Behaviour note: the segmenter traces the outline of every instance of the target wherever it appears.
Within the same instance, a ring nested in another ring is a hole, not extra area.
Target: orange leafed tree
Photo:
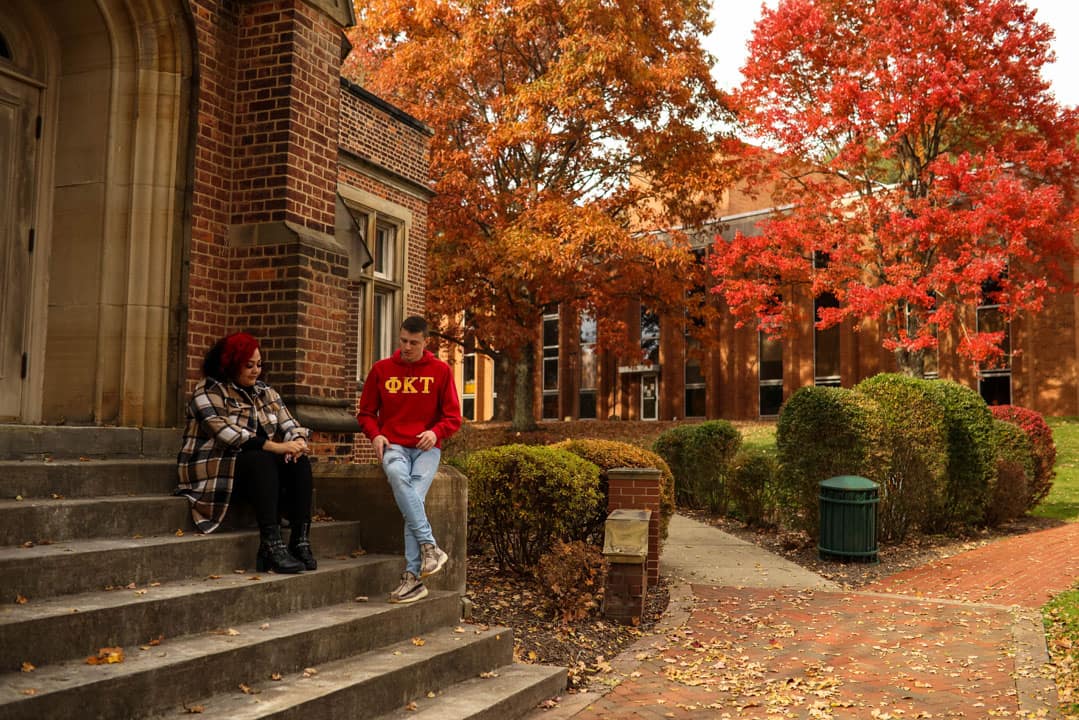
[[[433,127],[431,170],[436,195],[430,207],[430,244],[428,250],[428,311],[449,319],[443,334],[459,341],[474,341],[479,350],[495,357],[500,418],[512,417],[517,428],[533,425],[533,365],[543,307],[556,302],[599,318],[599,344],[626,357],[641,350],[625,342],[624,303],[636,298],[657,312],[683,308],[685,293],[705,282],[683,236],[676,232],[649,234],[636,231],[665,224],[698,222],[712,211],[706,198],[717,197],[726,182],[725,169],[717,157],[715,121],[723,115],[722,101],[709,74],[710,59],[698,42],[708,29],[707,4],[697,0],[650,0],[639,2],[524,0],[445,2],[437,0],[373,0],[358,6],[352,63],[358,81]],[[455,323],[464,315],[464,333]]]
[[[815,298],[830,292],[836,301],[814,318],[821,329],[846,321],[876,320],[900,370],[921,375],[925,351],[936,347],[938,330],[959,327],[958,353],[986,367],[1002,357],[1003,330],[972,326],[971,307],[998,303],[1004,320],[1041,310],[1048,292],[1075,290],[1069,273],[1076,258],[1077,115],[1056,103],[1039,71],[1052,59],[1050,30],[1019,0],[785,0],[765,11],[753,34],[736,103],[745,127],[770,152],[757,155],[758,169],[777,186],[776,204],[792,208],[763,227],[763,235],[716,243],[717,290],[740,318],[774,333],[792,325],[793,303],[778,302],[799,285]]]

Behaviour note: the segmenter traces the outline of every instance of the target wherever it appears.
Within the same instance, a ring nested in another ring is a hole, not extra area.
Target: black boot
[[[288,548],[290,554],[303,564],[305,570],[313,570],[317,569],[317,562],[312,553],[311,546],[309,540],[310,522],[292,523]]]
[[[260,526],[260,544],[256,559],[256,570],[260,572],[271,571],[279,573],[292,574],[301,572],[304,568],[304,564],[293,557],[288,551],[281,537],[280,525]]]

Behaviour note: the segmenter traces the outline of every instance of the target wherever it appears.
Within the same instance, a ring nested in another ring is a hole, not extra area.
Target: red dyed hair
[[[225,337],[221,355],[220,364],[223,371],[230,378],[235,378],[243,367],[259,347],[257,340],[250,334],[242,332],[236,332]]]

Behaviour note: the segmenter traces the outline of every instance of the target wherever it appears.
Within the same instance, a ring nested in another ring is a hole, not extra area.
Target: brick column
[[[657,584],[659,573],[660,515],[660,471],[653,468],[614,468],[607,472],[609,491],[608,512],[620,509],[646,509],[652,511],[649,527],[649,549],[646,563],[647,579],[649,584]]]

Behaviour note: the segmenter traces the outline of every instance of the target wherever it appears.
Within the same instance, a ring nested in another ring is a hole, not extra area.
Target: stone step
[[[402,708],[411,702],[448,688],[461,681],[501,667],[512,660],[512,630],[496,627],[482,630],[472,625],[449,625],[429,632],[418,632],[414,638],[322,666],[314,666],[315,674],[298,672],[283,677],[279,683],[261,678],[249,685],[254,694],[246,694],[236,689],[185,704],[201,708],[200,717],[234,720],[251,720],[269,718],[317,718],[321,719],[370,718]],[[159,717],[173,717],[185,708],[177,705],[170,714]]]
[[[190,512],[190,504],[186,498],[163,495],[146,496],[61,499],[0,500],[0,546],[67,541],[82,538],[131,537],[137,535],[152,535],[171,530],[195,531]]]
[[[398,580],[402,558],[394,556],[363,556],[345,560],[321,558],[318,570],[292,575],[247,572],[216,575],[171,581],[152,586],[127,587],[18,604],[5,597],[0,607],[0,672],[18,671],[24,661],[39,667],[69,659],[88,657],[102,647],[141,645],[163,636],[166,642],[185,634],[198,633],[292,612],[353,601],[358,596],[367,596],[372,603],[383,602]]]
[[[7,720],[33,720],[69,718],[139,718],[193,704],[197,698],[223,693],[236,693],[240,683],[253,684],[269,679],[273,674],[288,675],[363,653],[373,656],[391,655],[388,645],[405,650],[413,646],[407,639],[436,631],[449,636],[459,613],[459,599],[455,593],[435,592],[423,600],[405,605],[351,602],[232,626],[221,626],[218,630],[164,641],[143,651],[138,645],[124,647],[124,662],[92,666],[80,659],[38,668],[31,672],[13,672],[0,676],[0,718]],[[477,636],[461,642],[477,649],[477,655],[487,656],[492,644]],[[489,660],[458,657],[442,662],[461,663],[468,671]],[[510,644],[492,656],[502,657],[513,650],[508,631],[501,631]]]
[[[0,553],[1,602],[9,602],[20,596],[36,601],[52,596],[99,591],[107,587],[124,586],[133,583],[139,586],[191,577],[202,577],[213,574],[226,575],[237,569],[254,569],[258,539],[258,530],[239,530],[200,535],[186,530],[181,537],[174,534],[139,538],[82,539],[46,545],[2,547]],[[354,521],[315,522],[311,527],[311,542],[317,558],[347,555],[359,549],[361,523]]]
[[[176,462],[174,458],[112,459],[65,459],[45,461],[40,460],[0,460],[0,498],[50,498],[57,495],[68,498],[122,495],[171,494],[177,484]]]
[[[520,717],[536,708],[538,704],[562,693],[566,686],[566,669],[540,665],[515,664],[498,667],[486,677],[473,677],[437,693],[434,698],[423,696],[416,700],[416,709],[402,708],[382,716],[377,720],[501,720]]]
[[[77,459],[81,457],[96,458],[175,457],[180,447],[182,432],[179,428],[140,428],[122,427],[14,425],[0,424],[0,460],[18,460],[41,459],[45,457]]]

